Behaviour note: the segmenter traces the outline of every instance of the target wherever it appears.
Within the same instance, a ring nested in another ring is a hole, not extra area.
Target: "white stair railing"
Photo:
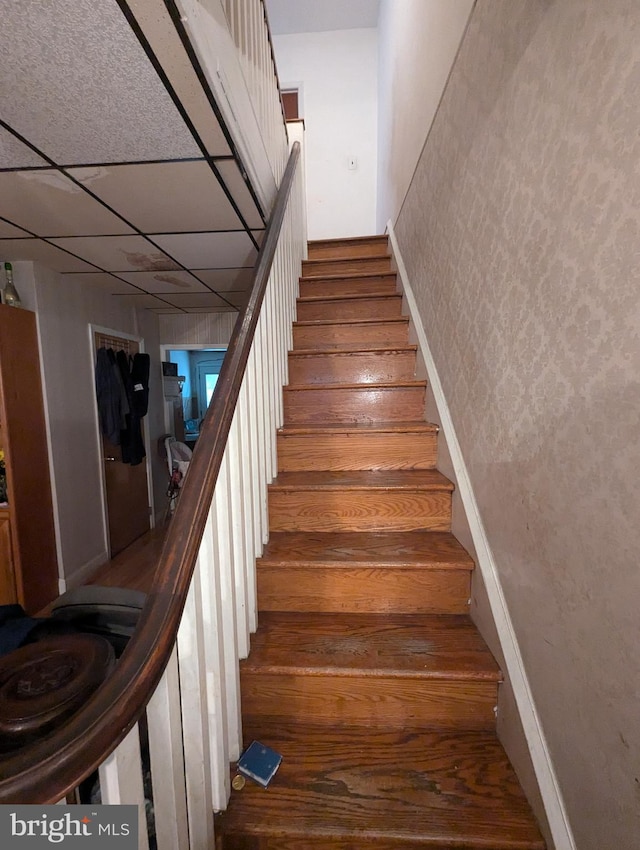
[[[100,768],[101,779],[108,779],[109,801],[141,803],[142,773],[150,770],[157,850],[211,850],[214,838],[213,811],[225,809],[230,795],[230,763],[239,757],[242,744],[239,661],[248,654],[250,633],[257,625],[255,562],[267,538],[267,486],[276,474],[275,453],[276,430],[282,425],[282,387],[287,379],[287,353],[291,344],[291,327],[298,290],[298,278],[303,251],[301,211],[301,174],[298,170],[275,255],[220,469],[177,639],[177,646],[146,711],[151,764],[143,765],[135,745],[136,731],[132,731]],[[145,833],[139,847],[147,848]]]
[[[287,360],[305,240],[300,144],[295,142],[258,259],[253,289],[246,309],[240,314],[167,536],[153,586],[134,635],[110,677],[66,724],[44,739],[0,763],[0,803],[59,801],[98,765],[102,802],[136,804],[140,815],[140,850],[148,850],[148,832],[154,835],[158,850],[210,850],[214,845],[214,812],[226,808],[230,794],[230,763],[239,757],[242,744],[239,661],[248,654],[250,635],[257,627],[255,562],[267,538],[267,488],[276,471],[275,432],[282,423],[282,387],[287,379]]]
[[[284,118],[280,96],[276,65],[268,26],[264,0],[222,0],[230,31],[237,48],[242,70],[258,121],[263,131],[263,138],[274,173],[278,181],[284,169],[285,162],[283,158]]]

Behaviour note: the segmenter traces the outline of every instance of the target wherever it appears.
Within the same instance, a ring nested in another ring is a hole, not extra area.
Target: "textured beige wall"
[[[526,667],[579,850],[639,847],[640,823],[640,317],[640,3],[629,0],[478,0],[448,87],[395,229],[448,400],[499,571]]]
[[[378,131],[377,232],[383,232],[388,220],[397,216],[403,198],[408,188],[426,136],[432,122],[473,5],[476,0],[381,0],[378,29]]]

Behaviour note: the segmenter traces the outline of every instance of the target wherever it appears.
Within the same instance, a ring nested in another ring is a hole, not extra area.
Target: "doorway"
[[[300,120],[300,113],[299,90],[291,88],[291,89],[282,90],[281,93],[282,104],[286,121]]]
[[[161,345],[161,355],[163,360],[175,364],[180,377],[181,395],[180,402],[184,428],[184,442],[192,449],[197,441],[201,424],[205,416],[214,391],[227,348],[226,346],[203,345],[195,346]],[[166,430],[178,439],[182,437],[175,432],[175,401],[165,396],[166,406]]]
[[[112,443],[98,428],[102,460],[102,475],[106,533],[109,553],[112,558],[148,531],[152,524],[152,493],[150,482],[148,425],[145,417],[142,421],[142,435],[146,456],[141,462],[133,464],[123,462],[122,446]],[[127,358],[143,352],[143,341],[139,338],[101,328],[91,327],[94,358],[99,348],[111,349],[115,352],[123,351]]]

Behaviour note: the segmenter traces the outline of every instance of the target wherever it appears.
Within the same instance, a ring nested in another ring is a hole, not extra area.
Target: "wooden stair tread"
[[[288,352],[288,357],[334,357],[363,354],[382,354],[402,352],[417,352],[417,346],[412,344],[391,346],[379,345],[352,344],[347,347],[335,350],[315,349],[296,349]]]
[[[440,426],[424,421],[418,422],[342,423],[319,422],[313,424],[297,425],[285,425],[278,430],[278,434],[284,435],[303,434],[315,435],[324,434],[330,435],[347,434],[400,433],[428,433],[437,434]]]
[[[282,389],[288,392],[330,390],[361,389],[370,392],[377,389],[392,389],[402,387],[426,387],[426,381],[422,380],[399,380],[399,381],[368,383],[315,384],[305,384],[287,385]]]
[[[452,534],[445,532],[272,532],[263,552],[262,558],[257,561],[258,568],[279,566],[308,568],[325,567],[340,568],[344,566],[351,568],[398,568],[419,570],[426,569],[460,569],[469,571],[474,568],[473,560]]]
[[[220,822],[225,846],[237,850],[245,845],[226,842],[235,834],[255,836],[274,843],[259,843],[261,848],[285,850],[335,847],[344,850],[402,850],[409,847],[466,850],[543,850],[544,844],[501,744],[491,732],[430,729],[385,731],[375,728],[336,728],[282,724],[281,720],[247,718],[245,744],[255,738],[283,754],[283,761],[267,792],[251,782],[232,795],[230,808]]]
[[[391,256],[389,253],[379,254],[372,253],[367,255],[348,255],[340,257],[319,257],[303,260],[304,265],[312,267],[315,264],[319,264],[324,263],[331,264],[333,263],[338,264],[345,261],[352,262],[357,262],[361,260],[367,260],[371,259],[378,260],[380,259],[391,260]]]
[[[368,301],[373,300],[380,301],[393,299],[394,300],[401,300],[402,296],[397,293],[358,293],[356,294],[316,295],[299,297],[296,301],[300,304],[309,303],[332,303],[336,304],[346,301],[350,302],[357,301]]]
[[[242,674],[351,676],[432,679],[500,681],[501,675],[497,665],[469,617],[465,615],[413,615],[405,614],[262,612],[258,631],[252,641],[251,655],[241,665]]]
[[[292,324],[295,326],[343,325],[351,325],[355,324],[359,325],[376,324],[401,323],[408,324],[409,320],[407,316],[398,316],[400,317],[377,318],[343,319],[325,319],[297,321]]]
[[[393,271],[366,271],[362,272],[343,272],[335,274],[313,275],[302,275],[298,278],[300,282],[307,281],[332,281],[356,279],[379,278],[397,278],[397,272]]]
[[[374,234],[352,237],[335,237],[330,238],[309,240],[308,245],[310,249],[322,245],[342,245],[359,244],[365,242],[388,242],[388,236],[384,234]]]
[[[452,491],[454,487],[451,481],[436,469],[425,470],[386,470],[302,471],[280,472],[269,486],[270,490],[289,490],[296,489],[329,491],[346,489],[385,490],[391,489]]]

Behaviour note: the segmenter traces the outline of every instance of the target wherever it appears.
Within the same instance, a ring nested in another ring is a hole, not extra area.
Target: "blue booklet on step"
[[[237,765],[238,772],[266,788],[278,769],[282,760],[282,755],[257,741],[253,741],[241,756]]]

